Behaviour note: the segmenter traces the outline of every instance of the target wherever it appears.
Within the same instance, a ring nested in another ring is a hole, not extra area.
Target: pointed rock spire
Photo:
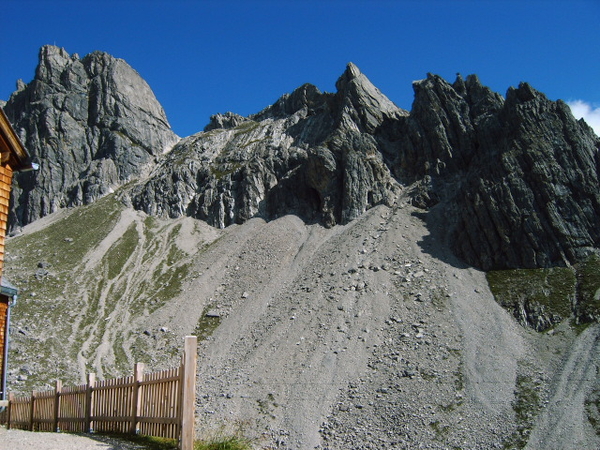
[[[336,90],[340,91],[344,90],[347,85],[354,80],[361,76],[366,79],[357,66],[353,63],[349,62],[346,67],[345,71],[336,83]]]
[[[365,131],[370,132],[374,131],[383,121],[387,117],[394,117],[408,115],[408,112],[399,108],[375,87],[356,65],[350,62],[347,66],[345,71],[336,83],[338,94],[342,99],[343,107],[343,115],[348,117],[361,128]]]

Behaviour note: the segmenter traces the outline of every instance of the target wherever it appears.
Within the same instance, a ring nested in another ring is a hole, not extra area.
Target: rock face
[[[45,45],[41,50],[34,80],[25,86],[21,81],[4,108],[29,152],[40,165],[40,170],[34,173],[22,174],[18,177],[18,187],[13,190],[12,225],[24,225],[64,207],[90,203],[115,188],[138,177],[150,168],[156,158],[170,148],[179,139],[171,130],[164,112],[148,85],[128,64],[105,53],[95,52],[81,59],[76,54],[70,55],[63,49]]]
[[[408,197],[412,204],[429,211],[430,224],[464,261],[482,269],[551,267],[576,263],[600,246],[599,148],[600,140],[584,122],[575,120],[565,102],[551,101],[525,83],[509,89],[505,98],[482,85],[476,76],[458,77],[452,84],[435,75],[414,83],[415,98],[411,113],[396,107],[351,62],[336,84],[337,93],[324,93],[307,83],[255,115],[244,117],[231,113],[214,115],[204,131],[185,138],[163,155],[176,140],[158,103],[142,79],[124,62],[98,52],[81,59],[55,47],[43,47],[35,80],[14,93],[5,108],[26,145],[43,165],[39,173],[20,176],[12,223],[24,224],[64,206],[87,204],[117,186],[148,174],[122,195],[131,205],[150,214],[172,217],[191,216],[221,228],[259,216],[270,220],[289,213],[330,226],[348,223],[375,205],[398,203],[400,196]]]
[[[385,163],[372,133],[386,120],[396,120],[408,114],[397,107],[374,87],[355,65],[349,64],[346,71],[338,81],[336,94],[321,93],[316,87],[306,84],[259,113],[246,119],[230,113],[213,116],[205,131],[182,140],[151,174],[148,181],[133,189],[131,200],[134,206],[149,213],[174,217],[189,215],[219,227],[243,222],[257,215],[270,219],[293,212],[310,221],[321,221],[328,226],[349,222],[376,204],[392,204],[400,189]]]
[[[415,199],[425,207],[435,206],[434,219],[442,221],[455,252],[468,263],[484,269],[546,267],[577,262],[600,244],[600,231],[596,225],[600,219],[600,192],[598,188],[598,159],[599,139],[583,121],[576,121],[563,101],[552,102],[525,83],[509,89],[505,100],[480,84],[476,77],[459,78],[451,85],[435,75],[415,84],[415,102],[410,117],[389,125],[383,137],[393,142],[391,153],[396,150],[394,164],[396,176],[406,181],[419,180],[426,186]]]

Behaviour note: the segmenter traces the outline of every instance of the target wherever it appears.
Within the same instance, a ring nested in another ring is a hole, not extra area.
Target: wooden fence
[[[192,450],[194,434],[194,412],[197,338],[189,335],[185,339],[184,354],[180,367],[159,372],[143,374],[144,364],[135,364],[133,376],[96,382],[94,374],[89,374],[86,384],[64,388],[59,380],[54,390],[41,392],[34,391],[31,396],[19,397],[9,394],[7,427],[35,431],[54,431],[140,434],[144,435],[177,439],[181,450]]]

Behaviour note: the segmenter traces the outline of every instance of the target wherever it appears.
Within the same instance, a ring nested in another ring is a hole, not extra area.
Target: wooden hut
[[[17,292],[16,288],[2,278],[4,257],[5,239],[8,218],[10,197],[13,173],[20,171],[32,170],[34,167],[27,152],[11,125],[2,108],[0,108],[0,228],[0,400],[4,400],[6,396],[6,379],[10,315],[10,309],[16,299]]]

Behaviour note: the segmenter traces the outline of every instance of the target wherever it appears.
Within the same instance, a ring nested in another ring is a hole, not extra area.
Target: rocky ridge
[[[377,204],[391,204],[399,191],[398,183],[391,177],[371,133],[386,119],[398,118],[406,114],[378,91],[354,65],[350,64],[337,84],[338,94],[322,93],[312,85],[304,85],[256,115],[245,118],[231,114],[213,116],[205,131],[182,140],[143,183],[133,189],[131,196],[133,206],[150,214],[167,215],[173,218],[187,214],[221,228],[236,223],[242,223],[255,216],[274,218],[291,213],[332,226],[338,223],[347,223]]]
[[[452,84],[434,75],[415,83],[415,101],[410,114],[396,107],[352,64],[337,82],[337,94],[324,94],[307,84],[250,118],[216,115],[204,131],[181,142],[145,183],[132,191],[133,205],[151,214],[190,215],[220,227],[243,222],[254,216],[273,218],[291,212],[326,224],[347,223],[378,203],[389,205],[403,188],[413,191],[413,204],[431,210],[433,219],[447,224],[447,239],[459,257],[482,269],[546,267],[576,263],[595,250],[599,240],[596,224],[600,211],[597,188],[599,139],[583,121],[574,120],[566,103],[551,101],[525,83],[508,91],[506,100],[482,85],[476,76],[460,77]]]
[[[597,190],[600,140],[584,122],[575,120],[564,101],[551,101],[525,82],[507,91],[506,99],[484,86],[474,74],[450,83],[435,74],[414,83],[415,99],[410,113],[399,108],[383,95],[352,62],[336,83],[337,93],[324,93],[307,83],[258,113],[245,118],[232,113],[214,115],[204,131],[181,140],[172,150],[162,154],[176,141],[163,112],[149,88],[125,62],[97,52],[80,59],[50,45],[42,49],[35,80],[20,87],[4,107],[26,145],[43,165],[39,173],[20,176],[13,211],[14,223],[22,225],[62,207],[88,203],[124,183],[137,180],[125,201],[149,214],[172,217],[191,216],[221,228],[259,216],[269,220],[291,213],[330,226],[347,223],[378,204],[390,206],[403,190],[409,190],[414,205],[430,210],[430,219],[446,223],[446,238],[459,258],[481,269],[524,268],[563,266],[581,261],[599,246],[600,197]]]

